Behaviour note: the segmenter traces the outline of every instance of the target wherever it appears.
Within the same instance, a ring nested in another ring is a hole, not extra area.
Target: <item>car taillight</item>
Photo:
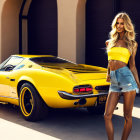
[[[74,90],[74,93],[89,92],[92,92],[93,89],[91,85],[81,85],[79,86],[75,86],[73,92]]]

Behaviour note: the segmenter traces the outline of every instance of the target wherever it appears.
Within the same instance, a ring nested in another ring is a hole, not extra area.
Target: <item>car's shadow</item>
[[[103,115],[99,115],[93,114],[95,115],[90,115],[85,108],[77,109],[56,109],[50,112],[50,113],[44,120],[36,122],[29,122],[24,120],[21,115],[18,107],[15,107],[7,105],[1,105],[0,103],[0,118],[7,121],[23,126],[50,136],[63,140],[107,140],[106,132],[105,130],[104,119]],[[115,115],[113,117],[113,121],[115,133],[115,139],[120,139],[124,121],[123,117],[122,117]],[[139,136],[139,132],[138,129],[140,124],[140,120],[136,118],[133,118],[133,125],[135,126],[131,134],[130,139],[133,139],[138,140]]]

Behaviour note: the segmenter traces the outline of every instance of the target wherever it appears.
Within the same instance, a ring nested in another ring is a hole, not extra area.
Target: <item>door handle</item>
[[[11,77],[6,77],[6,79],[9,79],[11,80],[9,81],[14,81],[16,80],[11,78],[11,79],[9,78]]]
[[[15,81],[15,79],[10,79],[10,81]]]

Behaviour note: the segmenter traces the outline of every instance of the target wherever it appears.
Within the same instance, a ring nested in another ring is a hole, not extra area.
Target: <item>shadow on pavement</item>
[[[11,106],[5,105],[0,104],[0,118],[7,121],[23,126],[50,136],[63,140],[107,140],[107,138],[104,124],[104,120],[103,115],[90,115],[85,108],[73,109],[56,109],[50,112],[49,116],[46,116],[46,119],[41,121],[35,122],[28,122],[23,119],[20,113],[20,111],[18,107],[15,108]],[[123,117],[115,115],[113,117],[113,121],[115,133],[115,139],[117,140],[121,139],[121,135],[123,127],[124,121]],[[129,138],[130,139],[139,140],[140,135],[139,130],[140,123],[140,119],[134,118],[133,119],[133,127],[132,132]],[[139,101],[140,97],[136,97],[136,106],[140,105]],[[121,99],[120,102],[122,101]]]

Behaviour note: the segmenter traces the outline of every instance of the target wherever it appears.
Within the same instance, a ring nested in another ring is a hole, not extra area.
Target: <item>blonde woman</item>
[[[107,50],[108,56],[108,64],[107,81],[111,83],[109,91],[108,99],[107,99],[105,112],[104,116],[105,122],[106,131],[108,136],[108,140],[114,140],[114,131],[112,123],[112,115],[116,106],[118,102],[120,93],[123,95],[124,109],[124,116],[125,122],[121,140],[127,140],[128,137],[131,131],[132,125],[132,111],[136,94],[139,90],[140,86],[140,84],[137,71],[135,64],[135,57],[137,50],[138,45],[136,41],[135,40],[135,36],[134,27],[127,13],[120,13],[115,16],[115,17],[112,23],[112,29],[110,33],[110,39],[106,41]],[[126,65],[129,64],[128,66]]]

